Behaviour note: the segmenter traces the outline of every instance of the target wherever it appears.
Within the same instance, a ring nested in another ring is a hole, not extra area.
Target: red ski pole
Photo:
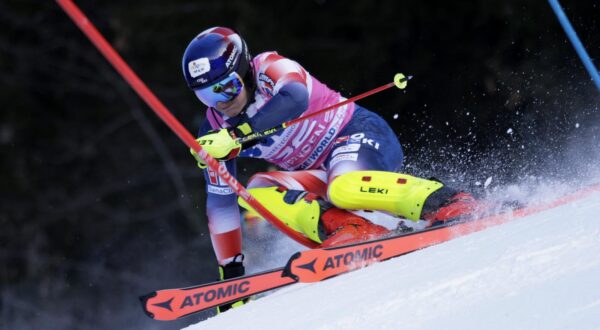
[[[298,242],[310,248],[314,248],[319,245],[284,224],[253,197],[228,171],[225,165],[220,163],[213,158],[198,144],[194,138],[153,93],[127,64],[106,40],[85,15],[71,0],[56,0],[61,7],[84,33],[102,54],[146,103],[179,138],[190,148],[200,155],[211,169],[217,173],[233,190],[239,196],[243,199],[263,217],[280,230]]]

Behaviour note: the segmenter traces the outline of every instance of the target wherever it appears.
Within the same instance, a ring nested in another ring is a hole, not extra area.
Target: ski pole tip
[[[413,77],[412,76],[408,76],[408,77],[401,73],[397,73],[394,77],[394,83],[397,88],[402,89],[406,88],[408,80],[409,80]]]

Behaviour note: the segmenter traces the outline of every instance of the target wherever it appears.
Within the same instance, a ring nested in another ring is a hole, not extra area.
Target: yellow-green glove
[[[227,129],[222,129],[218,131],[213,131],[197,139],[196,140],[204,150],[214,158],[219,161],[233,159],[239,154],[242,149],[242,146],[236,138],[234,134],[230,133]],[[207,166],[203,159],[192,149],[189,150],[197,161],[199,167],[203,169],[207,167]]]

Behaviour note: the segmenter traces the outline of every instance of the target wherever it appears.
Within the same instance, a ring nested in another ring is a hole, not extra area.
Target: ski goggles
[[[244,86],[243,80],[240,77],[237,72],[232,72],[231,74],[219,82],[205,88],[193,90],[198,99],[208,107],[216,107],[218,102],[227,102],[232,100],[240,94]]]

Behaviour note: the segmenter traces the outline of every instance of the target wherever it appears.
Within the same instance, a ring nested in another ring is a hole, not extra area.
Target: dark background
[[[185,126],[194,133],[203,117],[203,107],[186,87],[181,72],[181,56],[189,41],[199,32],[213,25],[230,26],[240,31],[254,54],[271,49],[298,61],[318,79],[349,97],[389,82],[398,70],[415,76],[405,92],[388,90],[358,102],[383,116],[396,131],[406,151],[406,172],[418,175],[435,176],[476,192],[481,187],[476,184],[491,176],[495,186],[552,178],[569,184],[589,181],[589,168],[595,168],[599,130],[599,95],[546,1],[481,0],[477,1],[207,1],[77,1],[82,9],[129,64]],[[207,312],[168,324],[150,320],[142,312],[136,296],[156,289],[192,285],[216,279],[217,273],[204,216],[203,180],[187,149],[128,86],[53,1],[0,1],[0,204],[0,328],[31,329],[176,329],[212,315]],[[593,59],[600,57],[600,5],[597,1],[563,0],[563,5]],[[242,161],[239,172],[242,183],[252,173],[265,167],[263,162]]]

